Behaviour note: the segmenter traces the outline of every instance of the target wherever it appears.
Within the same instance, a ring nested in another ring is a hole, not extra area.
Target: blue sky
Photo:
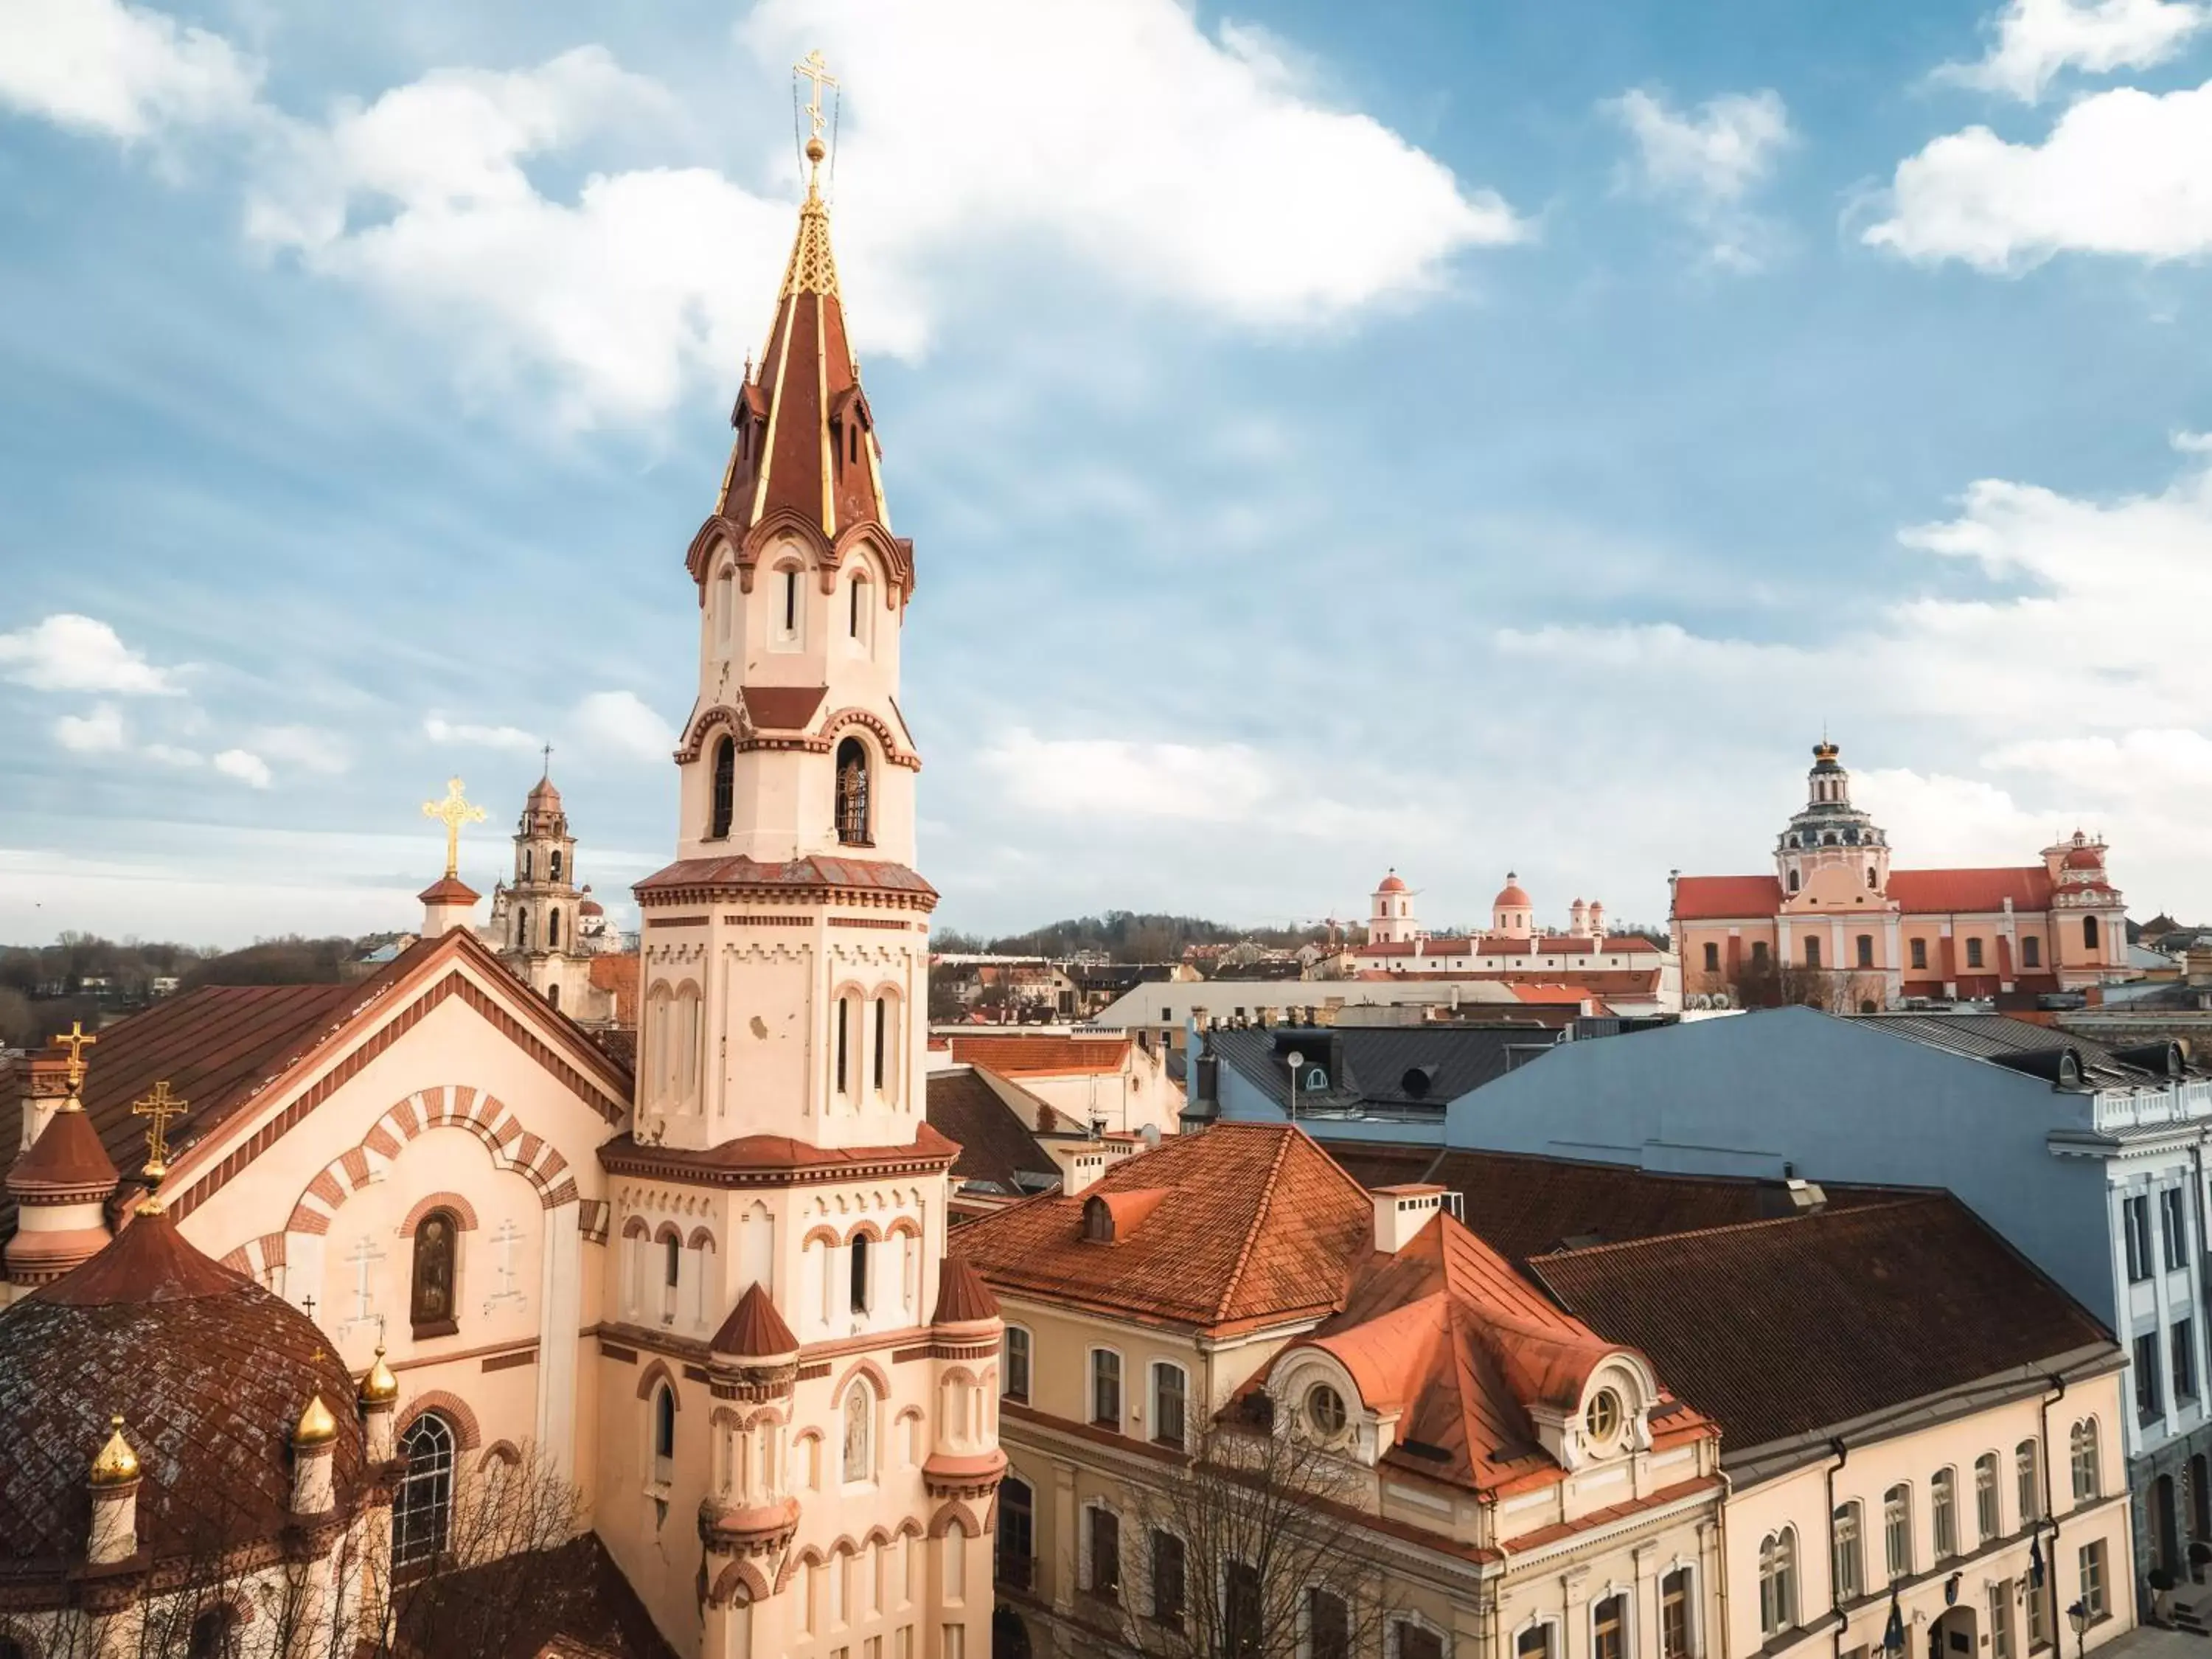
[[[766,328],[797,195],[788,64],[816,45],[843,75],[835,233],[899,528],[918,548],[903,702],[924,750],[922,860],[947,925],[997,930],[1104,907],[1181,909],[1257,922],[1357,914],[1386,866],[1414,882],[1432,926],[1474,918],[1512,867],[1553,921],[1579,893],[1626,920],[1662,915],[1667,871],[1759,869],[1825,722],[1906,864],[2021,861],[2075,824],[2107,834],[2131,908],[2210,915],[2212,453],[2204,255],[2212,250],[2212,13],[2182,0],[1923,0],[1909,4],[1177,5],[1171,0],[793,0],[632,7],[0,0],[0,940],[82,927],[204,940],[406,925],[441,849],[417,806],[456,771],[492,810],[463,872],[487,889],[546,740],[592,878],[611,897],[668,855],[674,792],[665,735],[689,706],[694,610],[682,556],[720,475],[737,371]]]

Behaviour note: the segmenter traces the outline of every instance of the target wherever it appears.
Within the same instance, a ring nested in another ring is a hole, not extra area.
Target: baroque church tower
[[[896,702],[901,633],[914,586],[913,549],[890,529],[872,417],[849,346],[818,173],[823,155],[818,57],[799,68],[816,82],[808,188],[765,349],[738,392],[731,460],[685,561],[698,613],[699,690],[677,751],[680,810],[675,862],[640,883],[643,1001],[632,1133],[605,1147],[614,1230],[602,1350],[599,1530],[666,1632],[702,1628],[704,1654],[981,1656],[988,1651],[992,1574],[987,1532],[999,1475],[996,1305],[970,1269],[945,1260],[951,1145],[928,1127],[924,1110],[928,917],[938,896],[913,869],[916,751]]]

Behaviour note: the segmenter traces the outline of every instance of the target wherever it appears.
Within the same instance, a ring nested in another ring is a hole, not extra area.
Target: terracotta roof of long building
[[[1371,1246],[1373,1210],[1365,1192],[1303,1133],[1284,1126],[1221,1122],[1200,1133],[1170,1137],[1158,1149],[1120,1161],[1081,1195],[1050,1194],[976,1220],[958,1230],[951,1243],[1000,1294],[1045,1296],[1088,1309],[1136,1319],[1208,1329],[1249,1326],[1330,1311],[1339,1305],[1351,1264]],[[1107,1202],[1140,1196],[1147,1212],[1109,1244],[1085,1241],[1084,1208],[1094,1199]]]
[[[1100,1074],[1120,1073],[1128,1060],[1132,1040],[1125,1036],[1103,1037],[998,1034],[971,1036],[955,1033],[951,1054],[956,1061],[980,1065],[1004,1077],[1041,1075]]]
[[[2015,912],[2040,913],[2049,910],[2053,890],[2047,869],[2040,866],[1973,869],[1890,870],[1885,892],[1907,915],[2001,914],[2008,900]],[[1681,876],[1674,883],[1674,915],[1682,921],[1765,918],[1780,914],[1785,897],[1780,882],[1772,875]]]
[[[2091,1315],[1948,1194],[1924,1194],[1866,1206],[1531,1257],[1528,1270],[1594,1330],[1644,1350],[1674,1389],[1720,1423],[1731,1456],[2013,1371],[2033,1372],[2111,1345],[2110,1334]]]

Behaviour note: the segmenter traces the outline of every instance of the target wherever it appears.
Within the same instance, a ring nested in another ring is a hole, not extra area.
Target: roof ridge
[[[1212,1313],[1215,1322],[1225,1319],[1250,1261],[1255,1238],[1271,1213],[1274,1194],[1292,1138],[1300,1132],[1287,1126],[1289,1131],[1283,1134],[1270,1164],[1250,1223],[1247,1225],[1234,1267],[1225,1279],[1224,1288]]]
[[[1934,1204],[1955,1199],[1946,1188],[1905,1191],[1895,1197],[1832,1209],[1826,1208],[1802,1214],[1757,1218],[1748,1220],[1649,1235],[1639,1238],[1618,1240],[1572,1249],[1550,1251],[1526,1258],[1530,1267],[1547,1261],[1583,1258],[1680,1241],[1779,1226],[1784,1224],[1868,1216],[1891,1209]]]

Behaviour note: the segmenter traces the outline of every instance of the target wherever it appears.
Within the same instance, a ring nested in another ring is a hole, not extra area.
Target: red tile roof
[[[965,1258],[955,1255],[946,1257],[941,1264],[939,1297],[932,1318],[932,1324],[975,1323],[999,1318],[1000,1306],[981,1276]]]
[[[1080,1197],[1052,1193],[970,1223],[953,1236],[952,1245],[1001,1294],[1046,1297],[1110,1315],[1208,1329],[1248,1326],[1325,1313],[1337,1307],[1351,1264],[1372,1249],[1372,1208],[1365,1192],[1300,1130],[1276,1124],[1220,1123],[1115,1164]],[[1111,1244],[1085,1242],[1081,1222],[1086,1200],[1149,1190],[1162,1194],[1134,1232]]]
[[[640,952],[625,951],[592,957],[589,968],[589,983],[594,988],[613,993],[613,1018],[616,1024],[632,1028],[638,1024],[641,966]]]
[[[658,898],[665,902],[684,894],[714,890],[772,890],[782,892],[824,895],[839,890],[901,894],[934,905],[936,890],[915,871],[894,862],[815,856],[780,863],[762,862],[744,856],[703,858],[676,861],[634,884],[632,891],[642,902]]]
[[[1891,870],[1885,891],[1907,915],[2000,913],[2009,898],[2015,911],[2035,913],[2048,910],[2053,889],[2047,871],[2041,866],[1978,869]],[[1784,897],[1779,883],[1772,876],[1682,876],[1675,881],[1674,914],[1680,921],[1765,918],[1779,915]]]
[[[1125,1068],[1132,1048],[1131,1037],[1073,1037],[1054,1035],[1009,1035],[968,1036],[955,1034],[951,1051],[954,1061],[980,1066],[1004,1077],[1118,1073]]]
[[[17,1158],[6,1177],[7,1191],[18,1197],[36,1200],[40,1195],[98,1191],[104,1200],[118,1179],[118,1170],[106,1152],[88,1115],[82,1110],[57,1109],[32,1147]]]
[[[1886,890],[1908,914],[2001,912],[2008,898],[2016,911],[2041,912],[2049,908],[2052,889],[2047,871],[2040,865],[2021,868],[1892,870]]]
[[[598,1152],[603,1166],[611,1172],[655,1175],[724,1184],[744,1184],[748,1177],[927,1164],[951,1165],[959,1149],[926,1121],[917,1127],[915,1141],[905,1145],[825,1148],[794,1138],[762,1134],[737,1138],[705,1149],[688,1150],[640,1142],[628,1133],[602,1144]]]
[[[1021,1190],[1020,1176],[1058,1178],[1058,1168],[1023,1119],[969,1066],[953,1066],[930,1073],[926,1083],[927,1122],[961,1148],[951,1170],[957,1181],[988,1182],[1012,1194]]]
[[[2098,1321],[1946,1193],[1892,1202],[1533,1257],[1528,1269],[1595,1330],[1643,1348],[1673,1388],[1722,1425],[1731,1455],[2022,1368],[2033,1371],[2090,1350],[2117,1351]]]
[[[808,726],[827,695],[827,686],[803,687],[748,686],[741,694],[746,710],[760,729],[802,730]]]

